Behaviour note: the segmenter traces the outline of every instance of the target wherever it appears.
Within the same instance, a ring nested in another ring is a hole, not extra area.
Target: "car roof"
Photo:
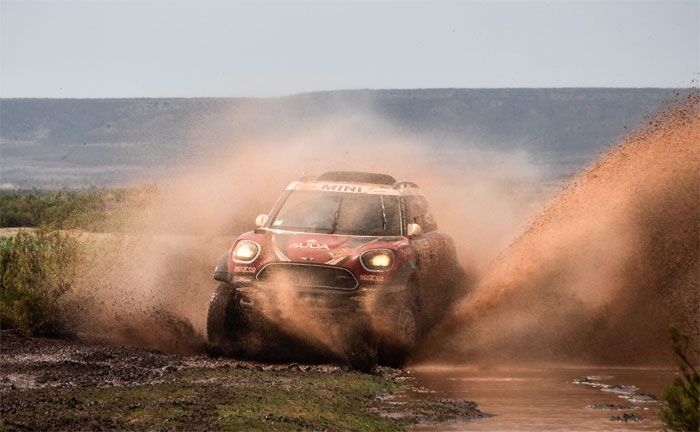
[[[319,181],[328,181],[373,184],[392,186],[397,182],[395,178],[389,175],[385,174],[350,171],[331,171],[322,174],[315,179]]]
[[[422,196],[417,184],[410,182],[398,182],[391,176],[383,174],[343,171],[326,172],[318,177],[312,177],[308,176],[289,184],[286,189],[291,190],[330,191],[349,193],[393,195],[418,195]]]

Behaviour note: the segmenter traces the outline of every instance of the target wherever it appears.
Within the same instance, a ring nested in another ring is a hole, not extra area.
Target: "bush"
[[[146,185],[141,187],[128,189],[90,189],[53,191],[45,190],[0,191],[0,227],[45,227],[53,229],[79,229],[96,232],[120,230],[129,224],[130,211],[144,207],[156,193],[156,186]]]
[[[39,336],[58,336],[67,332],[63,299],[70,290],[77,273],[77,268],[82,250],[80,242],[70,235],[56,231],[42,230],[31,232],[22,230],[14,237],[0,239],[0,310],[3,328],[19,328]]]
[[[670,333],[673,350],[677,358],[681,376],[675,379],[673,383],[665,389],[662,395],[663,404],[660,409],[661,417],[667,430],[676,431],[690,431],[695,432],[700,430],[700,375],[692,363],[688,355],[689,338],[679,332],[677,328],[671,326]]]
[[[52,192],[28,191],[2,192],[0,198],[0,227],[32,227],[45,226],[53,228],[80,228],[92,230],[98,230],[102,228],[106,219],[106,204],[103,192],[93,191],[56,191]]]

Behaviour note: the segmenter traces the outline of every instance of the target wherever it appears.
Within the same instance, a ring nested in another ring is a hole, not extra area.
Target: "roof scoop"
[[[396,179],[389,175],[384,174],[360,172],[344,171],[332,171],[321,174],[317,179],[319,181],[344,182],[374,184],[392,186],[396,183]]]

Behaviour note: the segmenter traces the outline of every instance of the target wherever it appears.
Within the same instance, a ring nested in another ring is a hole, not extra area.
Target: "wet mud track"
[[[164,354],[154,350],[124,347],[118,348],[87,344],[82,342],[28,337],[20,332],[4,331],[2,335],[0,354],[0,362],[2,369],[0,376],[0,393],[5,394],[14,390],[54,387],[58,388],[142,385],[162,381],[164,374],[185,366],[182,356]]]
[[[380,367],[375,374],[362,374],[334,365],[266,364],[200,355],[175,355],[142,348],[114,347],[71,340],[34,338],[17,331],[2,331],[0,339],[0,429],[5,430],[164,430],[404,430],[412,425],[486,417],[474,403],[464,400],[399,401],[397,396],[411,386],[405,371]]]

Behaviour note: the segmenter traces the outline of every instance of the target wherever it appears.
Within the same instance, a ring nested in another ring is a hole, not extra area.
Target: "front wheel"
[[[241,313],[238,300],[235,289],[232,285],[225,283],[221,283],[213,295],[209,305],[207,320],[207,338],[210,351],[216,354],[227,354],[231,352],[235,341],[234,334],[241,324]]]
[[[391,331],[383,336],[379,349],[379,362],[385,365],[397,368],[403,367],[416,344],[418,338],[419,332],[418,309],[416,297],[417,288],[416,281],[412,279],[409,283],[404,294],[390,305],[388,309],[388,315],[391,322]]]

